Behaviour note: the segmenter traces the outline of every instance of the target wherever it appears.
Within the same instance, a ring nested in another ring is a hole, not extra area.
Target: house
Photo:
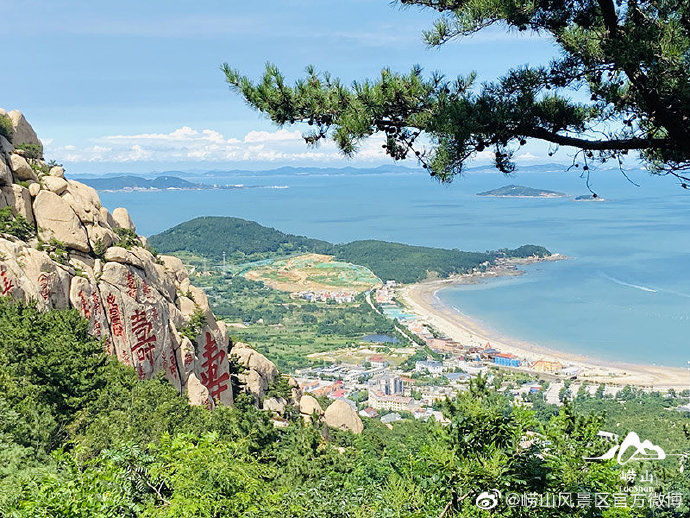
[[[408,410],[409,407],[414,401],[412,397],[396,395],[386,395],[376,390],[370,390],[368,401],[370,407],[379,410]]]
[[[539,372],[557,372],[563,369],[563,365],[559,362],[555,361],[539,360],[532,365],[532,369]]]
[[[438,375],[442,374],[443,370],[443,366],[442,362],[433,360],[427,360],[423,361],[419,361],[415,362],[415,372],[422,372],[427,371],[431,374]]]
[[[379,416],[379,414],[375,409],[371,407],[368,407],[364,409],[358,412],[361,417],[375,418]]]
[[[402,417],[397,413],[391,413],[386,415],[385,415],[380,419],[381,423],[388,424],[398,421],[402,420]]]
[[[375,355],[370,357],[366,360],[371,364],[372,367],[376,368],[380,368],[385,367],[389,365],[389,363],[383,356],[379,355]]]
[[[521,363],[519,359],[515,356],[511,354],[505,353],[499,353],[494,355],[493,356],[493,360],[496,365],[508,367],[519,367]]]

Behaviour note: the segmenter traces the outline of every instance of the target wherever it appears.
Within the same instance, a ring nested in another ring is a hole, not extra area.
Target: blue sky
[[[363,146],[361,155],[348,162],[329,144],[314,150],[303,145],[297,128],[279,129],[229,91],[219,67],[224,61],[254,77],[260,75],[267,60],[276,63],[290,79],[298,78],[310,63],[347,81],[376,76],[384,65],[403,72],[420,63],[427,72],[440,71],[452,77],[476,70],[480,80],[492,80],[512,66],[547,62],[556,52],[549,41],[530,35],[507,34],[493,29],[437,49],[428,49],[422,40],[422,31],[430,26],[437,15],[429,10],[401,9],[386,0],[268,0],[263,2],[150,0],[108,2],[49,0],[2,0],[4,30],[0,34],[6,72],[0,94],[0,108],[22,110],[46,145],[46,156],[63,162],[74,172],[144,172],[169,169],[198,170],[229,168],[270,168],[285,165],[361,166],[388,163],[376,138]],[[545,161],[544,148],[536,144],[525,147],[523,161]]]

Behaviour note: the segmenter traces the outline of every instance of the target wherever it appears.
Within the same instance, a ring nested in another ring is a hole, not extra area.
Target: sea
[[[475,285],[447,288],[438,293],[443,302],[502,335],[556,349],[614,361],[690,368],[690,193],[669,177],[654,177],[643,171],[628,171],[628,178],[615,169],[590,172],[590,186],[605,202],[577,202],[573,197],[590,192],[581,173],[557,165],[524,171],[509,178],[490,170],[471,171],[447,185],[433,180],[421,170],[390,168],[339,171],[314,169],[265,172],[213,172],[185,179],[239,187],[221,190],[129,192],[101,192],[102,203],[111,210],[122,205],[129,210],[141,234],[151,235],[198,216],[233,216],[253,220],[282,231],[337,242],[365,239],[378,239],[436,247],[483,250],[538,244],[566,256],[567,260],[529,265],[522,276],[492,279]],[[476,197],[477,193],[509,184],[566,192],[570,197],[549,199]]]

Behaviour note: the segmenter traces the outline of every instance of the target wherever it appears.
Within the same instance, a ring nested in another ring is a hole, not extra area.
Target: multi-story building
[[[404,392],[404,382],[400,377],[392,374],[382,374],[369,379],[367,383],[369,390],[376,390],[386,395],[402,395]]]

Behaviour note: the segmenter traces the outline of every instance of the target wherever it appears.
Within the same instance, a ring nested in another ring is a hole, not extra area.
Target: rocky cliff
[[[232,376],[236,375],[243,390],[253,395],[257,403],[274,414],[276,424],[287,423],[281,418],[287,405],[293,405],[307,420],[316,412],[330,426],[361,432],[362,424],[354,409],[342,401],[336,401],[323,413],[318,403],[307,398],[304,405],[300,405],[301,392],[293,378],[287,380],[288,390],[279,395],[268,394],[280,375],[274,364],[246,344],[231,344],[224,322],[216,319],[202,290],[192,285],[185,267],[177,257],[156,254],[149,248],[146,239],[139,235],[126,209],[117,207],[112,213],[102,206],[95,188],[65,178],[63,166],[44,162],[42,145],[33,129],[20,112],[0,110],[0,276],[0,294],[36,303],[39,308],[76,309],[89,321],[93,335],[102,339],[107,352],[123,363],[134,367],[142,380],[162,373],[182,394],[186,393],[191,403],[212,408],[217,404],[233,404]]]
[[[126,210],[119,208],[110,213],[102,204],[94,188],[65,178],[63,167],[47,164],[42,158],[42,146],[34,131],[20,112],[0,110],[0,117],[11,120],[12,130],[0,136],[0,207],[4,229],[0,228],[0,293],[26,301],[33,301],[41,308],[75,308],[90,321],[93,334],[103,339],[106,349],[123,363],[134,367],[141,378],[148,378],[162,371],[170,382],[193,403],[212,406],[218,403],[233,404],[229,363],[230,343],[225,325],[213,315],[204,292],[191,284],[186,270],[180,260],[171,256],[158,256],[148,248],[145,238],[137,235],[135,227]]]

